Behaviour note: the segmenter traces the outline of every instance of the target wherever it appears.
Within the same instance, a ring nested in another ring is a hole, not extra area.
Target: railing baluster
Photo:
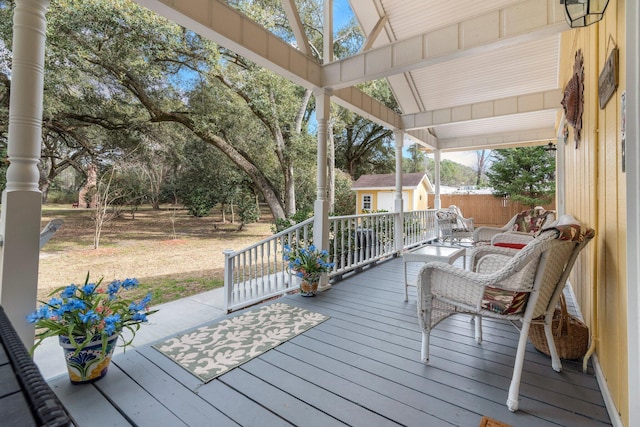
[[[229,250],[225,264],[225,304],[227,311],[240,309],[264,299],[290,291],[293,286],[291,274],[287,270],[287,263],[282,259],[284,245],[293,245],[308,246],[312,238],[313,217],[250,247],[236,252]],[[331,239],[333,243],[332,258],[335,264],[329,273],[330,278],[395,254],[396,246],[395,224],[399,217],[396,213],[374,213],[330,218]],[[404,213],[403,247],[407,248],[428,241],[436,236],[434,209],[425,211],[411,212]]]

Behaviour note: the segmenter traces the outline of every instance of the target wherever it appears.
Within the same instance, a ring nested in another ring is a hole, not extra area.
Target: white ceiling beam
[[[375,25],[372,30],[367,37],[360,50],[360,52],[364,52],[369,50],[380,34],[384,27],[388,21],[388,15],[385,15],[380,18]]]
[[[437,147],[442,151],[467,151],[483,149],[495,149],[547,144],[550,141],[556,141],[557,133],[554,127],[547,128],[533,129],[514,132],[459,138],[445,139],[437,139]]]
[[[281,2],[297,42],[298,49],[303,52],[306,56],[311,57],[309,42],[305,32],[294,0],[282,0]]]
[[[406,130],[417,129],[489,118],[539,111],[561,109],[562,93],[561,89],[550,90],[505,98],[434,110],[418,113],[402,115],[402,128]]]
[[[374,122],[393,130],[401,130],[401,116],[375,99],[354,87],[348,87],[332,92],[333,101],[337,104],[342,106]]]
[[[453,59],[497,49],[514,44],[547,36],[567,30],[564,13],[557,0],[528,0],[439,29],[380,47],[323,66],[323,87],[337,89],[410,71]]]
[[[257,64],[273,71],[304,87],[312,89],[321,87],[321,65],[250,19],[221,0],[135,0],[140,4],[180,25],[241,55]]]
[[[405,135],[408,139],[422,147],[423,147],[429,150],[435,149],[438,145],[438,138],[431,134],[425,129],[419,129],[417,130],[406,131]]]

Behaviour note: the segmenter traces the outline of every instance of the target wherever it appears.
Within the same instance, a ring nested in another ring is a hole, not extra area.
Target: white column
[[[330,113],[330,92],[322,90],[322,91],[313,92],[316,100],[317,140],[318,144],[317,153],[317,196],[314,206],[314,218],[313,235],[314,245],[318,248],[329,250],[329,230],[328,211],[327,188],[327,132]],[[324,275],[319,286],[320,291],[326,290],[330,287],[326,275]]]
[[[396,175],[394,209],[397,219],[395,223],[395,234],[396,252],[401,253],[404,248],[403,230],[404,216],[404,212],[402,194],[402,177],[403,173],[402,166],[402,150],[403,146],[404,132],[397,130],[394,133],[395,145]]]
[[[566,144],[564,141],[564,137],[558,137],[556,140],[556,149],[554,159],[556,167],[555,177],[556,189],[556,205],[557,217],[566,214],[566,199],[565,184],[566,180],[565,173],[565,152]]]
[[[434,164],[435,162],[434,169],[435,188],[434,205],[434,209],[441,209],[440,186],[440,150],[436,149],[434,152]]]
[[[38,186],[39,174],[37,166],[40,156],[43,94],[44,58],[46,27],[45,15],[49,2],[44,0],[17,0],[13,20],[13,52],[8,137],[8,158],[10,162],[7,172],[7,184],[2,196],[2,214],[0,222],[0,234],[3,239],[0,263],[0,302],[25,346],[30,349],[34,342],[34,327],[26,321],[26,316],[36,308],[39,255],[39,234],[41,218],[41,194]]]
[[[323,64],[327,64],[333,62],[333,46],[334,42],[333,35],[333,0],[324,0],[324,7],[323,14],[324,12],[323,29]]]
[[[638,24],[640,17],[640,4],[635,1],[626,1],[626,8],[626,130],[626,162],[627,236],[627,289],[628,295],[626,308],[628,317],[627,330],[628,350],[627,354],[628,392],[628,426],[640,426],[640,413],[637,409],[637,402],[640,402],[640,371],[637,366],[640,359],[640,290],[637,284],[640,279],[640,264],[638,260],[640,256],[640,197],[638,193],[640,186],[640,103],[637,95],[640,91],[640,28]],[[620,88],[614,96],[621,97]],[[617,140],[622,143],[620,135]]]

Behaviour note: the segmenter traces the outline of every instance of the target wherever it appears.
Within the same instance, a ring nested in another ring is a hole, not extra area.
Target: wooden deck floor
[[[284,302],[331,316],[329,320],[206,384],[148,345],[116,356],[107,376],[93,385],[71,386],[66,378],[60,377],[50,382],[51,386],[81,426],[131,425],[150,426],[283,426],[288,425],[311,426],[351,425],[362,426],[404,425],[411,426],[478,426],[482,416],[488,416],[514,426],[610,426],[610,421],[594,375],[581,373],[581,363],[563,361],[563,373],[555,373],[550,366],[550,359],[530,346],[526,358],[521,386],[520,411],[511,414],[505,406],[518,336],[513,325],[488,319],[484,321],[484,343],[477,345],[473,337],[473,325],[467,316],[452,316],[432,332],[430,365],[420,363],[420,333],[416,315],[415,288],[411,288],[409,303],[403,301],[402,262],[399,258],[378,264],[333,285],[332,289],[312,299],[290,294]],[[419,266],[410,264],[410,274],[415,276]]]

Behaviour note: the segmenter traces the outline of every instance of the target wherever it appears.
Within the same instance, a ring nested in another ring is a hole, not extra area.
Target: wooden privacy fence
[[[451,205],[455,205],[459,207],[462,213],[465,218],[474,218],[474,225],[495,225],[500,226],[505,224],[517,213],[531,207],[505,199],[486,194],[440,194],[441,206],[445,208]],[[434,207],[434,194],[428,194],[428,207]],[[544,206],[545,209],[551,210],[555,210],[555,202]]]

